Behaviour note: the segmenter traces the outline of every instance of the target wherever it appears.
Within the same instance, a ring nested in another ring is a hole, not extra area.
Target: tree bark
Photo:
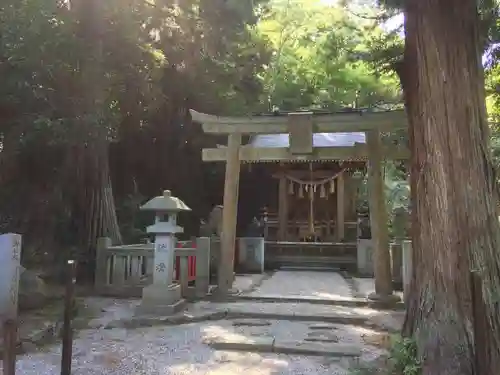
[[[73,165],[69,167],[75,172],[75,188],[76,212],[79,219],[79,240],[88,253],[89,271],[93,271],[97,238],[103,236],[110,236],[115,244],[122,241],[117,219],[109,170],[108,145],[109,128],[105,117],[106,109],[106,77],[103,70],[103,48],[102,41],[104,30],[103,5],[97,0],[72,0],[72,8],[79,22],[77,31],[86,52],[81,58],[77,75],[79,82],[80,97],[74,110],[77,117],[74,143],[72,149]]]
[[[493,166],[488,145],[489,135],[485,105],[484,80],[480,52],[479,19],[475,0],[406,0],[406,43],[403,87],[410,126],[411,163],[413,263],[415,267],[410,289],[404,334],[414,336],[423,362],[422,375],[489,375],[497,373],[500,366],[500,318],[498,294],[500,290],[500,229],[495,207]],[[473,269],[479,284],[474,286]],[[477,327],[483,327],[481,332],[477,332]]]

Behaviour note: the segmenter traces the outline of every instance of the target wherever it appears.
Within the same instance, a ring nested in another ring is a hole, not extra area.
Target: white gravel
[[[254,291],[248,294],[255,297],[279,296],[284,298],[289,297],[298,298],[321,299],[332,300],[350,298],[352,297],[351,289],[345,280],[339,273],[331,272],[305,271],[277,271],[271,278],[264,280],[262,284]]]
[[[132,317],[139,300],[117,300],[101,298],[91,298],[84,300],[91,311],[98,313],[88,326],[93,328],[80,331],[74,341],[72,375],[231,375],[239,374],[252,375],[304,375],[347,375],[350,364],[347,359],[339,359],[254,353],[217,351],[203,343],[205,338],[224,335],[271,336],[286,340],[303,340],[311,330],[310,326],[318,323],[279,321],[269,321],[271,325],[256,327],[240,326],[234,327],[231,321],[212,321],[176,326],[145,328],[131,330],[98,328],[111,321]],[[280,271],[264,282],[252,295],[279,295],[285,297],[332,299],[352,297],[349,286],[339,274],[322,272]],[[189,311],[202,311],[228,308],[239,311],[256,311],[280,313],[290,312],[315,315],[334,313],[364,315],[373,318],[382,318],[377,311],[372,309],[317,305],[305,303],[257,303],[249,301],[224,304],[201,302],[190,306]],[[36,352],[17,357],[17,375],[60,375],[61,343],[40,349]],[[341,343],[361,345],[362,353],[361,361],[370,360],[382,354],[382,350],[366,345],[361,336],[375,333],[363,328],[344,325],[334,325],[333,331]]]
[[[228,352],[216,351],[201,343],[204,337],[231,333],[231,322],[214,322],[172,327],[161,327],[132,330],[117,329],[107,330],[83,330],[74,342],[73,375],[185,375],[226,375],[243,374],[247,375],[312,374],[348,374],[347,370],[339,362],[320,358],[282,355]],[[59,375],[61,349],[60,345],[55,345],[33,354],[18,357],[17,373],[25,375]]]

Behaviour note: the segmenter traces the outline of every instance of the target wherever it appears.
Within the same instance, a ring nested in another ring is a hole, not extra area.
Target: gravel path
[[[351,290],[349,286],[342,276],[338,273],[330,272],[306,271],[277,271],[271,278],[264,280],[262,284],[254,291],[248,294],[254,297],[265,296],[298,297],[313,299],[326,299],[330,300],[352,298]]]
[[[204,338],[216,335],[241,334],[241,328],[235,334],[230,322],[208,322],[172,327],[161,327],[132,330],[117,329],[107,330],[82,330],[74,343],[73,375],[205,375],[232,375],[237,374],[256,375],[305,374],[318,375],[349,374],[343,363],[323,358],[251,353],[226,352],[213,350],[201,342]],[[61,349],[60,345],[54,345],[32,354],[18,357],[17,373],[24,375],[59,375]],[[304,329],[281,324],[272,326],[273,333],[292,331],[296,333]]]
[[[151,328],[127,329],[116,328],[106,329],[100,328],[110,321],[132,318],[139,300],[118,300],[102,298],[89,298],[84,301],[92,315],[87,329],[78,332],[74,342],[73,375],[232,375],[236,374],[255,375],[348,375],[352,361],[347,358],[306,357],[267,353],[226,352],[213,349],[205,343],[207,338],[240,336],[249,337],[271,336],[283,340],[304,340],[311,337],[314,323],[301,321],[267,320],[265,325],[238,325],[234,320],[208,321],[177,326],[156,326]],[[279,271],[250,294],[257,296],[268,295],[325,299],[352,298],[349,286],[341,276],[335,273]],[[236,311],[250,311],[281,314],[292,312],[296,314],[325,314],[362,315],[370,318],[383,320],[392,319],[392,315],[368,308],[354,308],[306,303],[256,303],[252,301],[225,303],[212,303],[205,301],[190,305],[187,312],[203,312],[208,310],[229,309]],[[60,375],[61,344],[58,343],[18,357],[17,373],[21,375]],[[337,338],[339,343],[360,345],[362,352],[361,361],[369,361],[380,356],[384,351],[366,343],[366,337],[378,335],[375,331],[355,326],[332,324],[326,330]],[[243,279],[242,285],[250,284],[250,280]]]

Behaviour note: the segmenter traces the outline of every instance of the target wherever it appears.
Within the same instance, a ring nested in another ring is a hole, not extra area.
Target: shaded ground
[[[384,355],[385,351],[379,344],[382,327],[397,329],[400,323],[400,314],[367,308],[316,304],[302,302],[284,302],[276,303],[253,301],[237,301],[226,303],[216,303],[204,301],[189,305],[188,309],[180,316],[186,324],[164,326],[159,316],[154,327],[140,327],[142,323],[133,328],[120,328],[122,323],[134,321],[134,310],[139,300],[117,300],[106,298],[86,298],[80,302],[86,306],[80,319],[87,322],[86,329],[78,331],[74,344],[73,375],[109,374],[114,375],[139,375],[143,374],[164,375],[222,375],[243,374],[247,375],[310,374],[348,374],[348,369],[359,362],[372,361]],[[278,272],[268,279],[251,276],[239,279],[239,288],[244,294],[261,295],[275,295],[336,300],[353,298],[349,284],[340,275],[335,273],[290,271],[282,273]],[[280,341],[329,346],[334,345],[353,345],[360,349],[360,358],[260,353],[216,350],[207,342],[239,340],[267,337]],[[29,375],[58,374],[62,348],[58,343],[36,348],[18,358],[17,373]],[[217,321],[208,320],[189,323],[187,318],[222,312]],[[348,324],[358,318],[370,324]],[[260,287],[252,287],[261,282]]]

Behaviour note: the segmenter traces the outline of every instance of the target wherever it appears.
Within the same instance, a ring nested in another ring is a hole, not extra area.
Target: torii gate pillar
[[[383,173],[382,164],[382,148],[380,134],[379,130],[373,130],[366,133],[366,138],[368,149],[368,180],[370,219],[372,238],[374,245],[374,255],[375,293],[369,296],[370,299],[388,302],[394,302],[400,299],[393,292],[389,244],[388,223],[388,219],[385,198]]]
[[[218,280],[217,297],[224,298],[231,292],[234,276],[234,254],[235,256],[237,218],[240,169],[241,164],[239,155],[241,143],[241,134],[237,133],[233,133],[228,136],[228,147],[225,175],[223,205],[222,226],[220,252],[218,268]]]

